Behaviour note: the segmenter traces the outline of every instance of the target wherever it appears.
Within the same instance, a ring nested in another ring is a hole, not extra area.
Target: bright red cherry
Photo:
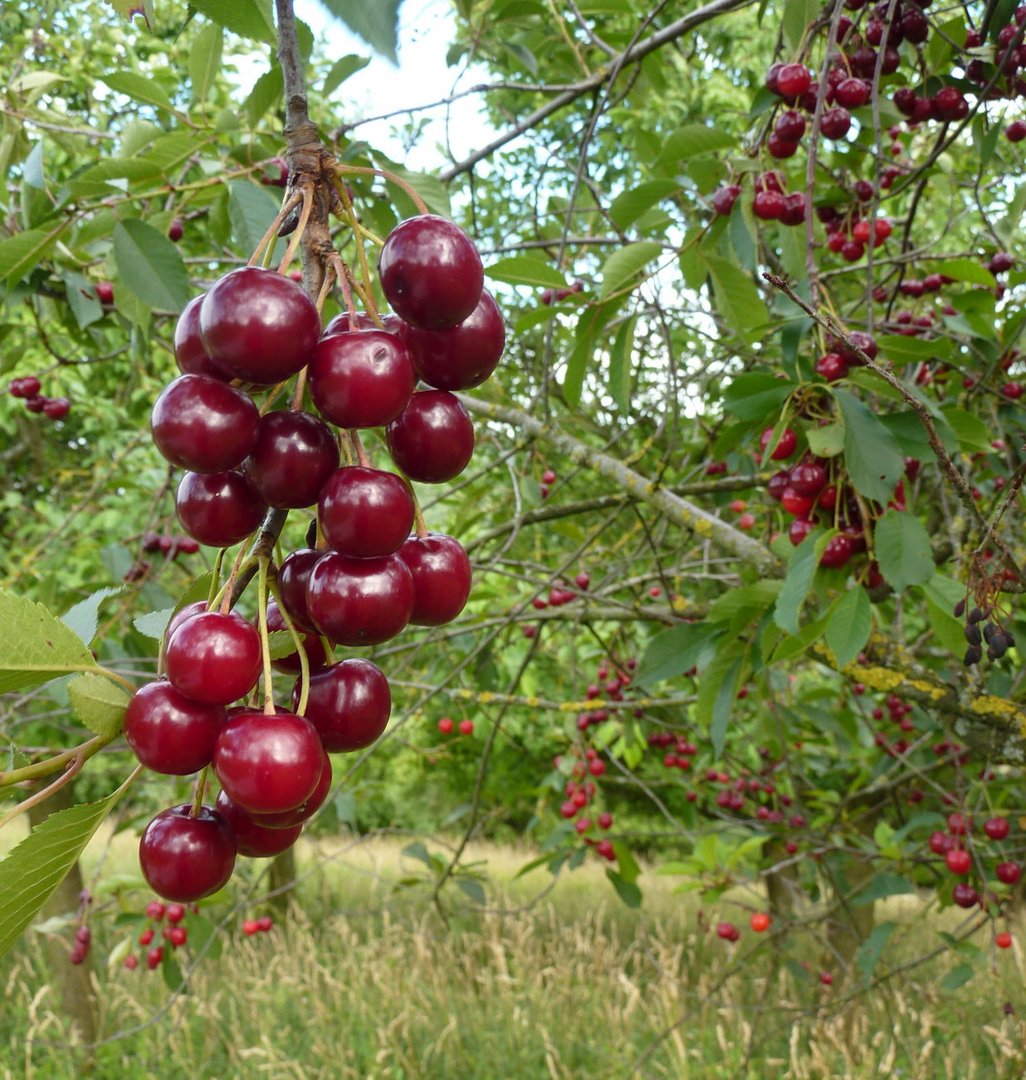
[[[224,380],[230,377],[212,361],[206,351],[200,334],[199,317],[200,310],[205,294],[192,298],[183,310],[177,322],[174,334],[174,351],[179,370],[186,374],[203,375]]]
[[[200,328],[203,345],[214,363],[234,377],[258,384],[272,384],[288,378],[308,363],[320,336],[320,318],[313,303],[300,285],[277,273],[256,267],[247,267],[232,271],[217,281],[206,295],[200,308]]]
[[[473,734],[474,728],[473,720],[465,719],[460,722],[459,727],[460,734],[469,735]]]
[[[837,86],[834,93],[837,104],[848,110],[859,108],[867,103],[871,95],[871,84],[865,80],[853,77],[844,80]]]
[[[174,924],[180,923],[185,917],[186,911],[185,907],[180,903],[172,903],[168,905],[166,915],[168,922]]]
[[[842,139],[848,132],[851,126],[851,116],[846,108],[838,106],[824,112],[820,120],[820,131],[824,137],[833,140]]]
[[[310,679],[306,716],[316,729],[325,750],[331,753],[348,752],[365,748],[377,740],[386,728],[391,708],[391,695],[387,679],[376,665],[361,658],[351,658],[314,673]],[[292,698],[293,708],[298,707],[302,687],[297,679]]]
[[[778,461],[787,459],[794,453],[797,443],[797,437],[794,431],[786,427],[781,434],[770,456],[772,460]],[[771,427],[763,431],[760,437],[760,451],[765,452],[773,439],[774,431]]]
[[[56,420],[61,419],[67,415],[71,408],[71,403],[68,398],[63,396],[52,399],[44,399],[42,409],[43,414],[52,420]]]
[[[996,947],[1003,949],[1010,948],[1013,942],[1013,936],[1008,932],[999,932],[994,939]]]
[[[771,918],[769,914],[761,912],[757,912],[752,914],[750,921],[751,928],[754,932],[761,933],[769,929],[771,922]]]
[[[831,352],[820,357],[815,366],[816,372],[828,381],[837,381],[846,377],[848,372],[848,364],[839,353]]]
[[[252,919],[243,921],[243,931],[246,936],[252,936],[258,932],[259,932],[259,924],[258,920]]]
[[[788,110],[778,116],[774,126],[774,130],[780,138],[789,142],[796,143],[804,135],[806,128],[806,120],[802,114],[794,110]]]
[[[807,518],[815,503],[815,497],[801,494],[789,485],[781,495],[780,503],[785,512],[793,515],[797,518]]]
[[[322,763],[320,775],[312,793],[300,806],[290,811],[275,813],[254,815],[254,820],[265,828],[290,830],[296,826],[305,823],[323,805],[330,791],[333,772],[330,760],[322,750]]]
[[[108,307],[114,305],[114,292],[113,283],[106,281],[95,284],[95,291],[97,299],[103,306]]]
[[[1010,885],[1017,883],[1021,875],[1021,869],[1018,863],[1007,861],[996,864],[995,872],[996,876],[1000,882]]]
[[[324,667],[327,662],[324,646],[320,637],[315,633],[296,628],[301,637],[311,673]],[[297,650],[272,661],[272,666],[275,670],[288,674],[296,675],[301,673],[301,664]],[[276,600],[270,599],[267,605],[267,624],[269,632],[280,631],[289,632]]]
[[[217,891],[227,883],[233,871],[236,857],[236,846],[232,831],[223,817],[210,807],[202,806],[195,817],[190,804],[183,804],[161,811],[147,826],[140,840],[139,852],[140,866],[147,882],[156,893],[166,899],[186,903],[196,901]]]
[[[307,608],[306,592],[309,578],[314,566],[324,555],[323,551],[306,548],[293,552],[284,559],[278,573],[278,587],[282,603],[298,628],[310,631],[316,630]]]
[[[956,841],[949,833],[937,830],[929,836],[928,846],[933,853],[939,855],[946,855],[955,848]]]
[[[716,932],[719,937],[725,940],[733,942],[737,941],[740,936],[740,931],[733,923],[724,921],[717,924],[716,928]]]
[[[491,294],[484,289],[472,314],[456,326],[445,330],[423,330],[408,325],[401,330],[403,339],[409,347],[417,376],[426,384],[437,389],[453,391],[476,387],[485,381],[496,368],[505,346],[505,328],[501,314]]]
[[[613,815],[607,812],[601,812],[597,818],[598,827],[604,830],[611,828],[613,821]]]
[[[960,848],[954,848],[946,853],[945,858],[946,864],[949,870],[953,873],[961,876],[969,873],[971,866],[971,858],[968,851]]]
[[[200,702],[224,705],[244,697],[256,683],[262,667],[260,639],[254,627],[238,615],[206,612],[197,615],[183,623],[170,638],[166,652],[167,676],[172,685],[185,696]]]
[[[741,192],[741,186],[734,184],[719,187],[711,198],[711,203],[716,214],[722,216],[729,215],[734,205]]]
[[[1010,829],[1008,819],[1003,817],[995,817],[986,820],[983,827],[986,834],[991,840],[1003,840],[1008,836]]]
[[[206,601],[196,601],[184,607],[172,616],[164,632],[165,646],[174,633],[182,624],[195,615],[205,612],[207,608]]]
[[[753,211],[756,217],[762,220],[779,220],[785,212],[786,204],[784,196],[777,191],[766,190],[756,192],[753,203]]]
[[[181,480],[176,495],[176,510],[179,521],[188,534],[201,543],[213,547],[228,547],[246,538],[260,525],[266,511],[266,506],[243,475],[235,470],[210,474],[186,473]]]
[[[463,546],[452,537],[441,534],[432,533],[422,537],[412,536],[399,548],[398,555],[408,567],[413,579],[415,599],[411,623],[418,625],[436,626],[451,622],[463,609],[470,594],[472,573],[469,559]]]
[[[38,377],[34,376],[28,376],[21,378],[12,380],[9,386],[9,393],[16,398],[28,399],[36,397],[39,395],[41,388],[41,383]]]
[[[444,735],[448,735],[452,733],[454,729],[454,721],[450,718],[444,717],[438,720],[437,727],[440,733]],[[573,812],[568,816],[572,816],[576,811],[576,807],[573,807]],[[563,803],[564,807],[571,804]]]
[[[854,546],[850,537],[842,533],[831,538],[824,549],[820,559],[820,565],[827,568],[843,568],[848,562],[854,553]]]
[[[410,350],[399,335],[376,329],[333,334],[325,337],[316,345],[308,372],[311,396],[322,415],[337,426],[348,429],[384,426],[397,418],[406,406],[414,389],[416,378]]]
[[[477,250],[466,234],[450,221],[434,215],[424,215],[401,222],[387,237],[379,257],[378,270],[383,292],[394,311],[406,322],[421,329],[434,330],[450,328],[467,319],[478,305],[483,285],[483,267]]]
[[[160,681],[146,684],[137,691],[129,703],[125,715],[125,737],[140,762],[155,772],[171,775],[189,775],[210,764],[218,734],[225,721],[224,709],[219,705],[204,704],[185,697],[167,682]]]
[[[453,394],[440,390],[415,392],[400,417],[388,426],[386,434],[389,450],[398,466],[414,480],[426,483],[441,483],[452,479],[465,469],[472,456],[474,447],[473,424],[463,404]]]
[[[980,900],[979,894],[975,888],[967,883],[963,882],[959,882],[955,884],[952,893],[952,898],[955,904],[963,908],[969,909],[977,905]]]
[[[298,808],[312,795],[323,771],[324,753],[316,731],[307,719],[288,713],[267,714],[245,710],[229,718],[217,741],[213,764],[221,785],[233,802],[251,814],[277,814]]]
[[[815,496],[826,486],[828,475],[825,468],[817,462],[802,462],[792,468],[790,474],[790,487],[800,495]]]
[[[328,543],[339,553],[360,558],[366,558],[390,555],[399,549],[410,533],[414,520],[414,503],[408,486],[397,474],[362,466],[346,466],[335,471],[325,483],[318,502],[318,519]]]
[[[379,644],[395,636],[405,628],[413,611],[415,597],[412,577],[404,562],[395,555],[373,558],[355,558],[329,552],[316,564],[310,576],[307,591],[308,611],[317,628],[335,643],[352,646]]]
[[[338,465],[339,455],[337,443],[330,428],[311,413],[299,411],[282,411],[265,414],[259,421],[252,450],[241,471],[260,497],[268,506],[291,509],[311,506],[316,502],[321,488]]]
[[[803,65],[798,63],[784,64],[776,74],[776,83],[777,91],[783,98],[797,98],[811,88],[812,79],[808,69]]]
[[[224,472],[240,464],[256,445],[260,417],[256,406],[248,395],[220,380],[203,375],[185,374],[168,385],[156,400],[151,415],[151,433],[158,450],[171,463],[199,473]]]

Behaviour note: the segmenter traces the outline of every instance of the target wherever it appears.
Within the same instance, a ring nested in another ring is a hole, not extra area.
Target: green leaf
[[[993,453],[991,442],[992,436],[990,430],[979,416],[953,406],[949,406],[942,409],[943,414],[957,438],[959,447],[963,451],[969,453]]]
[[[95,669],[97,665],[89,650],[75,633],[41,605],[0,589],[0,694],[37,685],[56,677],[78,671]]]
[[[853,661],[868,641],[873,622],[872,605],[868,595],[862,586],[857,586],[847,592],[834,607],[828,621],[825,633],[826,643],[835,655],[839,667],[843,668]]]
[[[797,385],[785,379],[780,379],[766,372],[747,372],[734,379],[724,391],[724,410],[740,420],[761,420],[779,413],[782,404]]]
[[[139,220],[128,220],[115,226],[113,241],[114,253],[121,284],[132,292],[147,306],[176,313],[181,311],[191,298],[194,292],[177,246],[151,226]]]
[[[976,973],[976,967],[969,963],[961,963],[948,971],[940,981],[940,987],[943,991],[950,992],[957,990],[972,980]]]
[[[691,124],[677,129],[668,136],[656,162],[657,166],[674,166],[697,155],[734,147],[737,142],[736,138],[721,128],[707,126],[703,124]]]
[[[860,945],[856,955],[856,964],[864,983],[868,984],[872,978],[879,960],[893,933],[897,927],[896,923],[889,921],[876,925],[867,939]]]
[[[188,920],[188,941],[190,953],[192,957],[202,956],[211,960],[216,960],[222,955],[224,937],[217,932],[217,927],[212,921],[199,914],[191,913]]]
[[[0,955],[6,953],[40,908],[53,893],[78,859],[89,840],[126,788],[127,783],[105,799],[95,803],[80,805],[51,814],[44,822],[34,828],[0,863]],[[4,626],[5,619],[0,616],[0,627]],[[0,657],[6,652],[0,648]]]
[[[111,158],[97,163],[79,172],[69,180],[66,191],[73,196],[103,196],[116,191],[123,191],[125,186],[119,181],[152,181],[162,177],[162,170],[159,164],[146,157],[134,157],[132,158]]]
[[[487,268],[486,272],[488,277],[494,280],[516,285],[542,286],[556,288],[567,288],[566,276],[540,257],[523,255],[502,259]]]
[[[929,536],[924,526],[917,516],[907,512],[889,509],[876,523],[874,534],[874,549],[881,572],[889,584],[899,592],[912,585],[923,585],[933,577],[936,569],[932,555]]]
[[[913,884],[906,879],[898,875],[889,873],[877,873],[849,902],[856,906],[862,906],[896,895],[906,895],[915,892]]]
[[[632,316],[620,325],[610,353],[609,386],[610,395],[622,413],[627,413],[630,407],[632,375],[633,343],[636,317]]]
[[[847,391],[835,388],[834,396],[841,410],[845,424],[845,463],[854,486],[863,495],[884,505],[892,498],[895,486],[904,473],[904,458],[891,433],[869,410],[864,403]]]
[[[452,216],[448,190],[442,182],[433,174],[408,170],[399,162],[393,161],[379,154],[379,164],[393,172],[408,184],[428,206],[431,211],[446,217]],[[408,195],[400,188],[392,186],[390,192],[396,207],[404,217],[416,215],[420,212]]]
[[[192,89],[192,101],[194,105],[206,102],[214,85],[221,66],[223,43],[223,28],[214,22],[203,27],[196,36],[189,54],[189,72]]]
[[[782,583],[776,580],[761,580],[750,585],[729,590],[713,602],[706,615],[707,623],[729,622],[739,629],[763,613],[777,599]]]
[[[482,905],[486,903],[486,894],[481,882],[473,878],[465,877],[456,877],[456,884],[464,894],[468,896],[473,902]]]
[[[398,16],[401,0],[374,0],[373,4],[362,0],[321,0],[325,7],[333,14],[347,24],[351,31],[397,65]]]
[[[90,645],[96,633],[98,621],[98,613],[101,604],[106,598],[124,593],[125,586],[103,587],[71,607],[61,618],[63,623],[69,628],[73,630],[86,646]]]
[[[290,632],[286,630],[273,631],[268,634],[269,653],[272,660],[279,660],[296,652],[295,642]]]
[[[934,272],[950,277],[954,280],[994,288],[997,283],[993,274],[978,262],[972,259],[963,258],[942,261],[934,266]]]
[[[133,621],[133,625],[137,631],[147,637],[159,640],[163,635],[175,611],[173,607],[137,616]]]
[[[112,90],[143,104],[148,104],[173,113],[174,108],[169,98],[151,77],[127,71],[122,71],[102,76],[102,81]]]
[[[190,6],[226,29],[238,35],[252,40],[276,43],[277,37],[271,12],[270,0],[190,0]]]
[[[608,303],[586,309],[579,319],[575,332],[575,343],[568,360],[562,386],[563,392],[569,404],[573,406],[579,405],[581,398],[585,376],[599,336],[604,332],[607,323],[612,317],[616,307],[616,303]]]
[[[642,894],[640,889],[634,882],[628,883],[618,872],[606,868],[606,875],[622,902],[629,908],[636,909],[642,905]]]
[[[602,280],[599,296],[603,301],[633,280],[645,266],[659,256],[662,250],[662,245],[655,241],[642,241],[627,245],[614,252],[606,259],[601,271]]]
[[[921,362],[928,362],[938,359],[952,359],[952,349],[949,342],[942,339],[929,341],[898,335],[883,335],[876,340],[880,351],[895,364]]]
[[[271,69],[260,76],[257,80],[245,101],[243,107],[250,125],[255,127],[268,111],[282,96],[284,87],[282,73],[280,67],[276,63]]]
[[[815,427],[809,428],[806,434],[810,452],[819,457],[831,457],[839,455],[843,451],[845,438],[845,427],[842,417],[822,427]]]
[[[817,0],[787,0],[784,10],[782,25],[783,34],[791,52],[797,52],[809,23],[820,13],[821,5]]]
[[[609,214],[615,225],[621,230],[626,230],[649,209],[671,194],[680,190],[680,182],[669,179],[656,179],[641,184],[620,194],[614,199],[609,208]]]
[[[766,324],[769,319],[767,308],[752,278],[736,264],[724,258],[703,253],[703,257],[712,281],[714,297],[717,309],[729,327],[745,341],[754,341],[753,328]]]
[[[6,280],[9,287],[17,283],[47,257],[57,238],[67,225],[65,220],[50,230],[34,229],[25,231],[0,241],[0,277]]]
[[[713,699],[709,728],[714,757],[720,757],[723,751],[728,727],[738,690],[738,686],[744,665],[744,657],[738,657],[725,673],[717,672],[715,695]],[[712,669],[707,673],[708,679],[704,676],[699,692],[697,710],[700,717],[704,711],[703,689],[714,686]]]
[[[774,621],[780,628],[796,636],[799,631],[799,615],[812,585],[822,551],[829,539],[830,534],[816,528],[794,550],[790,557],[785,579],[774,609]]]
[[[103,318],[103,309],[96,297],[92,286],[83,275],[73,271],[65,271],[60,275],[65,287],[67,301],[80,329],[84,329]]]
[[[641,870],[625,840],[617,840],[612,843],[616,855],[620,874],[627,884],[633,884],[641,874]]]
[[[343,83],[354,74],[366,67],[370,63],[369,58],[351,54],[347,54],[338,60],[332,67],[325,79],[322,90],[325,96],[329,96]]]
[[[658,633],[648,644],[637,669],[636,680],[643,685],[652,686],[660,682],[677,677],[697,664],[703,651],[714,643],[717,635],[709,626],[701,623],[685,623]]]
[[[229,183],[229,213],[235,250],[248,256],[254,249],[276,216],[280,208],[279,203],[268,191],[266,187],[247,180],[237,180]],[[284,241],[278,239],[274,256],[278,260],[284,253]]]
[[[93,674],[84,674],[71,680],[67,686],[69,700],[76,717],[92,734],[112,738],[124,728],[124,714],[130,698],[126,691],[104,676]]]

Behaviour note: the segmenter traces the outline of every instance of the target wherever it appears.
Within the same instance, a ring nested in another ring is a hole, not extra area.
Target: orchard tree
[[[1025,10],[1004,3],[940,12],[923,3],[714,2],[683,13],[641,0],[553,7],[528,0],[458,0],[449,64],[474,83],[428,105],[411,100],[404,138],[421,139],[420,113],[475,93],[496,137],[433,176],[415,174],[366,141],[343,96],[360,57],[323,59],[288,0],[193,4],[69,5],[0,15],[9,80],[3,96],[2,364],[7,386],[0,668],[10,760],[0,785],[19,798],[2,823],[87,780],[90,800],[50,816],[0,864],[0,943],[11,946],[109,813],[141,817],[140,866],[161,907],[249,893],[257,860],[288,850],[304,828],[404,823],[429,837],[407,849],[437,902],[483,901],[486,887],[462,855],[482,829],[529,831],[550,874],[598,859],[624,903],[642,903],[637,854],[721,911],[716,932],[739,967],[766,931],[814,992],[855,974],[869,987],[897,972],[882,959],[903,928],[872,919],[876,899],[910,893],[924,908],[964,908],[951,985],[972,976],[985,955],[969,938],[1006,948],[1020,874],[1023,730],[1018,656],[1022,486],[1019,227]],[[356,4],[326,3],[379,51],[395,50],[394,4],[375,22]],[[245,94],[234,72],[256,50],[268,67]],[[449,849],[430,838],[460,803],[461,834]],[[89,906],[83,902],[74,958],[87,959]]]

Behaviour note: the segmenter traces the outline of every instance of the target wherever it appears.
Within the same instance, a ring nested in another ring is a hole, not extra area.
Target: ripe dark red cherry
[[[797,494],[808,496],[815,496],[826,486],[828,475],[825,468],[816,462],[802,462],[793,467],[790,474],[790,485]]]
[[[469,559],[465,550],[458,541],[447,535],[432,533],[422,537],[410,536],[397,552],[412,574],[415,596],[414,608],[410,621],[416,625],[436,626],[450,622],[458,616],[464,607],[470,594],[472,573]]]
[[[842,533],[831,538],[824,549],[820,559],[820,565],[827,568],[841,568],[846,565],[854,553],[854,547],[850,537]]]
[[[317,628],[332,641],[344,645],[354,646],[378,644],[398,635],[408,623],[414,607],[414,589],[412,577],[404,562],[395,555],[375,558],[354,558],[330,552],[319,560],[311,573],[307,590],[308,611]]]
[[[253,266],[232,271],[217,281],[206,295],[200,308],[200,328],[203,344],[212,361],[231,375],[257,384],[273,384],[293,375],[309,362],[320,335],[320,318],[313,303],[299,284],[272,271]]]
[[[959,848],[954,848],[946,853],[945,857],[946,865],[951,872],[957,875],[963,875],[968,874],[971,868],[971,858],[967,850]]]
[[[108,307],[114,305],[114,292],[113,283],[106,281],[96,283],[95,288],[96,297],[103,307]]]
[[[955,884],[952,893],[952,898],[955,904],[963,908],[969,909],[977,905],[980,899],[978,892],[974,887],[964,882],[959,882]]]
[[[326,539],[332,548],[342,554],[362,558],[385,556],[397,551],[409,535],[414,521],[414,504],[408,486],[397,474],[361,466],[346,466],[335,471],[325,483],[318,502],[318,518]]]
[[[278,585],[280,597],[283,605],[298,628],[310,631],[316,629],[308,612],[306,595],[309,578],[314,566],[323,557],[324,552],[306,548],[293,552],[284,559],[278,573]]]
[[[445,391],[431,390],[414,393],[402,415],[388,427],[386,434],[389,449],[398,466],[413,480],[428,483],[439,483],[450,480],[462,472],[472,457],[474,445],[474,430],[470,417],[462,403],[453,395]]]
[[[851,126],[851,116],[847,109],[838,106],[824,112],[820,121],[820,131],[825,138],[836,140],[843,138],[848,132]]]
[[[146,684],[137,691],[129,703],[125,715],[125,737],[141,763],[155,772],[170,775],[189,775],[208,765],[212,759],[217,737],[225,721],[224,709],[221,705],[206,704],[187,698],[167,682],[160,681]]]
[[[355,327],[353,327],[352,321],[348,312],[342,312],[331,319],[322,333],[322,338],[341,333],[347,332],[351,329],[362,330],[374,330],[379,329],[370,316],[357,313]],[[388,319],[394,320],[397,325],[400,321],[394,316],[387,316],[383,322],[387,322],[383,328],[389,332],[395,332],[395,327],[387,324]]]
[[[224,886],[230,878],[235,865],[236,851],[235,839],[225,819],[210,806],[202,806],[196,816],[192,817],[190,804],[183,804],[163,811],[151,820],[141,837],[139,849],[140,866],[146,880],[154,892],[168,900],[189,903],[210,895]]]
[[[231,613],[205,612],[187,620],[171,636],[165,653],[168,679],[174,687],[187,697],[200,702],[224,705],[244,697],[256,683],[262,667],[260,639],[254,627],[238,615]]]
[[[316,633],[303,631],[297,626],[307,657],[309,668],[312,672],[324,667],[327,661],[324,646],[320,638]],[[302,671],[298,651],[272,661],[272,667],[282,673],[297,675]],[[288,630],[276,600],[270,599],[267,606],[267,623],[269,632]]]
[[[45,399],[43,403],[42,411],[49,419],[54,420],[61,419],[67,415],[71,407],[71,401],[66,397],[59,397],[52,399]]]
[[[775,122],[774,129],[780,138],[789,142],[797,143],[804,134],[806,129],[806,120],[802,114],[794,110],[789,110],[780,114]]]
[[[176,325],[174,336],[174,350],[177,364],[182,373],[204,375],[225,380],[228,376],[208,356],[200,334],[199,317],[200,309],[205,293],[192,299],[183,310]]]
[[[1009,861],[997,863],[995,870],[995,874],[998,880],[1004,884],[1013,885],[1020,879],[1021,871],[1019,864]]]
[[[245,710],[229,718],[217,741],[213,764],[221,785],[233,802],[251,814],[276,814],[296,809],[310,798],[321,776],[324,754],[317,732],[306,719],[289,713],[268,714]]]
[[[151,434],[158,449],[170,463],[201,473],[223,472],[239,465],[255,446],[260,418],[257,408],[248,395],[217,379],[202,375],[185,374],[171,382],[156,399],[151,416]]]
[[[491,294],[486,290],[482,290],[479,302],[470,316],[456,326],[445,330],[422,330],[406,325],[400,333],[410,350],[417,376],[426,384],[437,389],[453,391],[475,387],[487,380],[497,366],[505,346],[505,328],[501,314]]]
[[[258,823],[256,819],[232,801],[225,792],[221,791],[217,798],[216,809],[228,823],[235,837],[238,854],[249,858],[264,858],[276,856],[290,847],[295,843],[302,831],[302,823],[289,828],[272,828]]]
[[[938,119],[944,121],[953,121],[963,119],[968,115],[969,107],[964,95],[957,88],[948,86],[941,89],[932,97],[932,113]]]
[[[840,82],[835,91],[835,99],[838,105],[846,109],[856,109],[866,104],[869,100],[871,93],[871,84],[864,80],[852,77]]]
[[[391,697],[388,681],[377,666],[365,659],[351,658],[311,675],[306,716],[316,729],[325,750],[331,753],[356,751],[371,745],[384,731],[390,715]],[[293,708],[298,706],[302,687],[297,679],[292,698]]]
[[[756,217],[762,220],[779,220],[786,208],[786,203],[783,195],[776,191],[765,190],[756,193],[753,203],[753,211]]]
[[[783,98],[795,98],[801,96],[810,88],[812,80],[808,70],[804,65],[796,63],[782,65],[776,75],[776,83],[777,91]]]
[[[770,456],[771,460],[784,460],[792,455],[796,449],[797,439],[795,432],[789,428],[785,428],[778,439]],[[772,441],[774,433],[772,427],[763,431],[760,437],[760,451],[765,452]]]
[[[734,204],[741,193],[741,187],[735,183],[719,187],[714,193],[711,199],[711,203],[716,214],[722,216],[730,214]]]
[[[277,813],[254,815],[254,821],[267,828],[289,830],[307,821],[324,803],[330,791],[333,772],[330,760],[322,748],[322,763],[320,775],[312,793],[301,805],[293,810]]]
[[[37,376],[28,376],[21,378],[12,380],[9,386],[9,392],[13,397],[27,399],[37,397],[41,389],[41,383]]]
[[[334,334],[323,338],[316,346],[308,372],[311,396],[322,415],[337,426],[348,429],[384,426],[397,418],[406,406],[414,389],[416,378],[409,349],[399,336],[382,330],[373,329]]]
[[[172,616],[164,632],[164,640],[166,644],[181,625],[195,615],[205,612],[207,609],[206,601],[197,601],[184,607]]]
[[[228,547],[249,536],[259,525],[266,511],[266,506],[246,479],[237,470],[203,475],[193,472],[185,473],[179,485],[176,496],[176,510],[179,521],[188,534],[201,543],[214,547]]]
[[[847,362],[839,353],[831,352],[821,357],[815,365],[816,372],[828,381],[837,381],[846,377],[848,370]]]
[[[999,817],[995,817],[986,820],[984,823],[984,831],[989,838],[993,840],[1003,840],[1009,835],[1009,823],[1007,818]]]
[[[378,268],[382,289],[393,310],[406,322],[421,329],[436,330],[453,327],[470,316],[479,302],[483,285],[483,267],[477,250],[466,234],[450,221],[434,215],[424,215],[401,222],[387,237],[379,257]]]
[[[330,428],[311,413],[283,411],[269,413],[260,418],[255,437],[255,444],[241,471],[262,500],[269,506],[281,508],[299,508],[314,505],[324,483],[338,465],[338,447]]]

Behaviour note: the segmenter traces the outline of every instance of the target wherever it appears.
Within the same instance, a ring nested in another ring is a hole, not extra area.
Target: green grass
[[[454,892],[446,924],[419,886],[396,891],[394,883],[423,867],[399,856],[400,841],[378,840],[358,846],[320,844],[301,849],[299,908],[269,934],[246,938],[238,930],[243,911],[212,907],[208,914],[225,919],[222,956],[198,962],[187,993],[173,999],[159,974],[105,967],[105,954],[135,929],[113,926],[114,901],[93,921],[101,1035],[91,1068],[75,1041],[48,975],[38,934],[4,960],[0,1017],[0,1077],[20,1080],[253,1078],[439,1080],[533,1080],[537,1078],[779,1078],[888,1077],[992,1080],[1026,1075],[1023,1024],[1002,1005],[1025,1011],[1023,955],[1018,947],[991,957],[986,929],[973,940],[982,947],[975,979],[955,991],[940,990],[941,979],[962,960],[944,952],[929,964],[898,974],[869,995],[850,996],[852,985],[819,986],[822,955],[811,936],[792,937],[781,962],[769,938],[746,931],[737,947],[726,947],[710,930],[720,917],[746,924],[737,903],[758,899],[738,893],[703,910],[694,895],[674,895],[672,879],[644,876],[645,904],[639,913],[619,905],[599,866],[588,863],[526,909],[550,879],[545,869],[514,882],[527,853],[473,845],[468,857],[488,860],[487,910],[475,910]],[[901,923],[882,959],[881,971],[892,969],[937,946],[937,930],[958,924],[951,912],[925,920],[914,897],[879,904],[880,916]],[[102,837],[85,861],[108,876],[133,870],[132,839]],[[148,897],[139,891],[128,905],[138,911]]]

